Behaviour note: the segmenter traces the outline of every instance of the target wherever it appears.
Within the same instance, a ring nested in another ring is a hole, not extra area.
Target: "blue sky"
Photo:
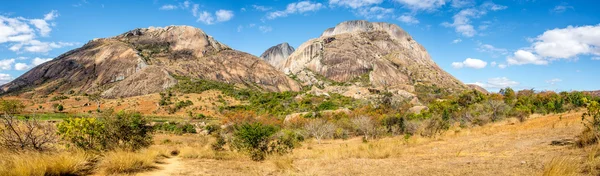
[[[0,83],[4,83],[21,75],[31,68],[70,50],[81,46],[91,39],[115,36],[132,29],[152,26],[187,25],[200,28],[213,37],[235,49],[258,55],[268,48],[279,43],[287,42],[296,48],[309,39],[318,37],[324,30],[344,21],[359,19],[397,24],[404,29],[425,47],[438,65],[465,83],[475,83],[494,91],[507,86],[518,89],[555,90],[600,90],[600,14],[596,12],[600,1],[582,0],[504,0],[488,1],[466,0],[313,0],[309,1],[279,0],[248,1],[242,0],[158,0],[136,1],[69,0],[57,1],[33,0],[3,1],[0,10]]]

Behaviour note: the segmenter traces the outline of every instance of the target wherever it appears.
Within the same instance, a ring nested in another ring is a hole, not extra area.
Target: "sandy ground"
[[[553,158],[566,156],[583,159],[586,155],[586,150],[569,145],[561,146],[551,145],[552,141],[565,141],[574,140],[584,128],[581,121],[581,112],[564,114],[533,117],[527,121],[522,123],[514,119],[508,119],[502,122],[491,124],[485,126],[466,129],[455,128],[436,138],[427,138],[413,137],[407,140],[402,137],[386,138],[365,143],[359,138],[347,140],[330,140],[318,145],[315,141],[304,142],[302,147],[285,156],[273,156],[262,162],[254,162],[244,157],[225,160],[203,159],[190,159],[176,158],[159,165],[160,169],[145,173],[140,175],[318,175],[541,175],[545,167]]]

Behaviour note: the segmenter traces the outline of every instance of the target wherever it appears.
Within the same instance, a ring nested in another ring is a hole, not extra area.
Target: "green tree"
[[[250,155],[251,159],[255,161],[261,161],[265,159],[268,154],[276,153],[283,154],[291,151],[294,147],[293,143],[286,142],[285,138],[278,138],[273,134],[277,134],[278,128],[274,126],[270,125],[265,125],[257,122],[255,123],[246,123],[236,126],[234,131],[232,147],[236,149],[241,151],[246,152]]]
[[[515,92],[512,88],[508,87],[504,89],[501,89],[500,91],[500,95],[501,93],[504,97],[504,102],[509,105],[513,105],[514,102],[516,98],[516,96]]]

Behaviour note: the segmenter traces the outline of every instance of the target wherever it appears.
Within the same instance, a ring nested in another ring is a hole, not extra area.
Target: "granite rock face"
[[[281,68],[282,63],[296,50],[287,43],[281,43],[266,50],[260,57],[276,68]]]
[[[270,91],[300,91],[300,85],[261,59],[246,53],[234,50],[216,40],[197,28],[186,26],[169,26],[162,28],[154,28],[136,29],[111,38],[92,40],[82,47],[68,52],[50,61],[36,67],[9,83],[2,86],[2,93],[21,92],[29,91],[42,95],[57,92],[73,91],[80,93],[101,93],[103,97],[110,98],[127,97],[159,92],[176,84],[175,76],[181,76],[218,81],[234,84],[243,87],[258,87],[263,90]]]
[[[461,91],[469,88],[435,64],[423,46],[416,42],[411,36],[398,26],[394,24],[370,22],[366,21],[347,21],[339,24],[335,27],[328,29],[318,38],[309,40],[300,46],[285,62],[281,70],[290,75],[294,75],[305,85],[316,85],[322,87],[330,86],[331,82],[338,83],[354,84],[378,90],[389,90],[396,93],[395,89],[413,93],[416,85],[434,86],[446,89],[450,91]]]

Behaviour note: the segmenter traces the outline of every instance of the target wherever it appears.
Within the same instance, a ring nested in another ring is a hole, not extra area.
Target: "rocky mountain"
[[[234,50],[211,37],[198,28],[186,26],[170,26],[162,28],[154,28],[136,29],[114,37],[102,39],[94,39],[83,46],[63,54],[52,60],[36,67],[9,83],[2,86],[1,90],[3,94],[14,92],[26,92],[43,95],[58,92],[74,91],[80,93],[94,93],[99,92],[104,97],[109,98],[126,97],[159,92],[176,84],[176,76],[181,76],[218,81],[235,84],[242,87],[256,87],[268,91],[300,91],[300,85],[261,59],[246,53]]]
[[[273,66],[277,68],[280,68],[282,63],[296,50],[287,43],[281,43],[266,50],[260,57],[261,58],[268,62]]]
[[[468,89],[468,87],[435,64],[423,46],[416,42],[406,31],[394,24],[363,21],[349,21],[343,22],[332,28],[327,29],[319,38],[309,40],[301,45],[283,64],[281,70],[301,81],[303,85],[313,85],[324,91],[341,93],[348,96],[359,97],[368,96],[369,92],[389,91],[395,95],[414,100],[416,87],[421,86],[441,88],[454,92]]]
[[[485,94],[489,94],[489,91],[488,91],[482,87],[478,85],[474,84],[466,84],[468,87],[474,90],[476,90],[480,92]]]

